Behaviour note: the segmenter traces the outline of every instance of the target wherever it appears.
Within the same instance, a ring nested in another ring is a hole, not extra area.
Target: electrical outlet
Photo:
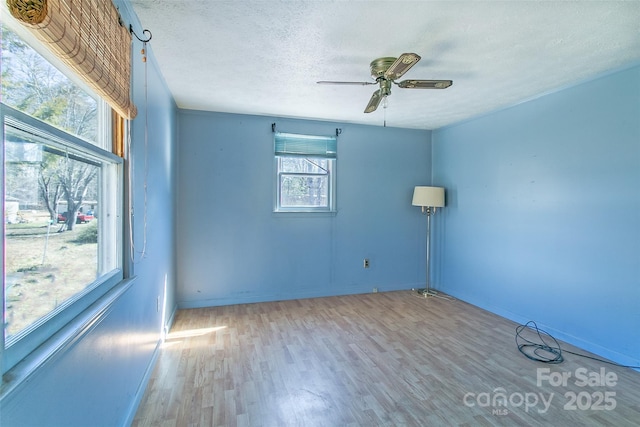
[[[370,262],[368,258],[365,258],[363,262],[363,267],[365,268],[369,268],[370,266]]]
[[[378,293],[378,288],[376,287],[373,288],[373,293]]]

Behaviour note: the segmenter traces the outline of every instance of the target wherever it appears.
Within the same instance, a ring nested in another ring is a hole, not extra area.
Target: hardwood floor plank
[[[459,301],[420,297],[407,291],[194,309],[179,311],[165,343],[133,423],[134,427],[153,426],[381,426],[455,425],[460,426],[527,426],[568,425],[629,426],[640,424],[640,372],[566,354],[564,364],[550,365],[530,361],[518,352],[514,340],[516,324],[500,317]],[[603,371],[617,375],[615,385],[605,386],[576,384],[576,373],[580,370],[593,375]],[[607,391],[614,408],[590,409]],[[548,376],[570,375],[570,380],[561,385],[551,385]],[[540,369],[546,369],[547,379],[538,384]],[[561,342],[562,347],[572,351],[580,350]]]

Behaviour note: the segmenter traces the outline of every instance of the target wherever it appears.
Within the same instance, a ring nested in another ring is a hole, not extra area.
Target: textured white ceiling
[[[387,126],[422,129],[433,129],[506,107],[596,76],[608,71],[640,62],[640,1],[239,1],[131,0],[143,26],[153,33],[151,45],[162,72],[179,108],[337,121],[383,126],[385,117]],[[363,111],[376,86],[329,86],[316,84],[317,80],[370,81],[369,63],[377,57],[401,55],[404,51],[422,55],[422,59],[402,79],[452,79],[453,86],[444,90],[412,90],[393,87],[388,107],[366,115]]]

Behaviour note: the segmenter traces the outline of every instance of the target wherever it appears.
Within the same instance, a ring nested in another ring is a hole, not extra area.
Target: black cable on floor
[[[530,321],[523,325],[519,325],[516,329],[515,341],[519,351],[526,357],[532,360],[544,363],[554,364],[558,364],[564,361],[562,354],[563,351],[555,338],[545,331],[540,329],[534,321]],[[624,365],[598,358],[566,350],[564,352],[578,356],[620,367],[640,369],[640,366]],[[522,330],[528,329],[535,332],[539,340],[538,342],[533,341],[522,336]]]
[[[548,333],[538,328],[537,323],[530,321],[523,325],[519,325],[516,329],[516,334],[515,338],[518,349],[525,357],[535,361],[552,364],[558,364],[563,362],[562,351],[557,341]],[[526,327],[536,332],[539,342],[535,342],[523,337],[522,332]],[[548,344],[545,337],[553,341],[553,346]]]

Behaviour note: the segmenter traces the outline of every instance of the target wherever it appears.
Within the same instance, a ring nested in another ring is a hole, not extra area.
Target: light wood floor
[[[430,426],[450,425],[469,426],[513,425],[576,426],[581,425],[640,426],[640,372],[566,354],[561,365],[548,365],[531,361],[518,352],[514,338],[516,324],[463,302],[421,297],[409,291],[394,292],[252,304],[178,311],[174,326],[163,347],[145,394],[132,425],[141,426]],[[569,374],[566,385],[537,384],[538,368],[549,368],[553,378]],[[595,381],[603,372],[610,385],[581,385],[582,372]],[[579,350],[561,342],[564,350]],[[506,406],[500,406],[502,395],[506,396]],[[618,378],[613,386],[612,374]]]

